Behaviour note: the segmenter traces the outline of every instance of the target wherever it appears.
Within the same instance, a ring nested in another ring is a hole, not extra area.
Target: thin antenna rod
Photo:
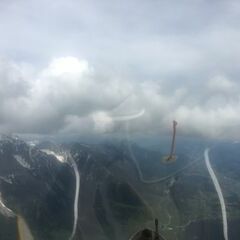
[[[172,140],[171,149],[169,157],[170,160],[174,155],[175,153],[175,145],[176,131],[177,121],[173,120],[173,136]]]

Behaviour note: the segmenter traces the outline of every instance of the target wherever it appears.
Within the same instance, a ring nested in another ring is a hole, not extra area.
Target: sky
[[[221,0],[217,1],[197,0],[170,1],[158,0],[124,0],[120,1],[98,0],[0,0],[0,133],[16,133],[64,135],[73,134],[80,135],[114,133],[124,131],[128,123],[130,132],[145,133],[170,133],[174,118],[178,123],[178,131],[180,135],[202,137],[240,139],[240,83],[239,78],[240,46],[240,2],[236,0]]]

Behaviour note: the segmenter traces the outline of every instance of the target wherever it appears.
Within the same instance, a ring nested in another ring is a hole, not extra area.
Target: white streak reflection
[[[76,232],[78,219],[78,203],[79,199],[80,183],[80,173],[79,173],[77,165],[75,161],[71,155],[72,154],[68,153],[68,159],[70,163],[73,168],[75,174],[76,184],[75,192],[74,207],[74,221],[72,233],[69,239],[70,240],[72,240],[74,237]]]
[[[206,166],[210,175],[215,188],[218,195],[219,200],[220,202],[222,214],[223,228],[224,239],[227,240],[228,240],[228,230],[227,215],[225,203],[223,196],[222,191],[217,178],[213,170],[209,160],[209,148],[206,148],[204,152],[204,155]]]
[[[117,121],[126,121],[135,119],[140,117],[144,115],[145,111],[145,109],[140,110],[139,112],[132,114],[120,116],[112,117],[112,120]]]

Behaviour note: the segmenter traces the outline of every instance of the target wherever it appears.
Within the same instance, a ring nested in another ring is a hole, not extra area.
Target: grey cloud
[[[237,127],[239,108],[239,76],[240,72],[238,64],[240,60],[239,43],[239,18],[240,5],[238,1],[215,1],[211,2],[202,0],[190,1],[127,1],[115,2],[106,0],[100,1],[92,0],[88,1],[66,0],[54,1],[38,0],[18,1],[1,1],[0,20],[0,55],[11,61],[0,61],[0,117],[1,131],[37,133],[67,133],[71,132],[88,133],[123,130],[124,122],[113,121],[116,117],[145,109],[145,115],[132,121],[131,131],[155,131],[152,129],[164,130],[175,117],[180,121],[182,134],[192,134],[216,137],[231,135],[237,137]],[[76,59],[86,59],[89,64],[84,74],[74,73],[61,73],[57,75],[51,74],[51,59],[58,59],[65,56],[72,56]],[[127,99],[116,108],[112,110],[123,99]]]
[[[22,71],[21,67],[16,64],[12,63],[10,63],[6,60],[0,59],[0,73],[1,77],[0,94],[0,98],[4,98],[1,100],[5,100],[7,98],[13,98],[20,97],[26,93],[28,88],[28,83],[26,79],[24,78],[26,77]]]
[[[1,121],[0,130],[5,131],[27,133],[36,133],[67,134],[71,133],[86,134],[97,134],[112,131],[123,131],[125,122],[117,119],[129,120],[131,126],[130,130],[142,133],[158,131],[160,133],[165,131],[173,119],[177,119],[180,123],[180,134],[191,134],[212,137],[237,137],[237,130],[229,136],[229,129],[233,129],[239,122],[240,99],[238,93],[239,83],[229,79],[225,76],[219,76],[203,81],[202,89],[198,88],[198,95],[194,95],[194,89],[186,86],[179,88],[173,88],[170,93],[163,91],[165,82],[147,81],[136,82],[118,78],[114,79],[99,75],[88,64],[84,66],[87,61],[69,57],[54,59],[47,67],[28,79],[28,88],[21,93],[21,97],[15,95],[10,98],[6,96],[1,107]],[[228,95],[223,91],[227,87]],[[144,109],[144,113],[136,114]],[[223,79],[218,84],[217,79]],[[212,93],[213,88],[217,91]],[[135,114],[136,118],[130,115]],[[8,84],[3,84],[6,88]],[[61,67],[64,62],[64,68]]]

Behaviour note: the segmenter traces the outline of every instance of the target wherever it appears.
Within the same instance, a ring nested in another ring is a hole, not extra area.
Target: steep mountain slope
[[[25,220],[35,240],[54,240],[69,239],[72,234],[72,239],[91,240],[120,240],[127,239],[142,228],[152,228],[154,217],[159,219],[161,234],[168,240],[182,239],[186,240],[199,239],[223,239],[222,233],[221,212],[217,195],[205,165],[203,157],[204,144],[194,144],[192,140],[189,145],[190,150],[184,147],[178,150],[177,162],[170,165],[163,164],[161,160],[163,155],[160,151],[147,149],[125,141],[93,144],[71,143],[59,145],[52,142],[42,142],[34,146],[18,138],[2,136],[0,142],[0,225],[3,230],[0,234],[0,238],[11,240],[17,239],[17,215]],[[210,160],[220,183],[225,200],[229,225],[229,235],[231,240],[237,240],[240,233],[237,226],[240,221],[239,201],[240,197],[239,172],[240,168],[238,157],[240,153],[238,145],[223,143],[215,146],[210,152]]]

